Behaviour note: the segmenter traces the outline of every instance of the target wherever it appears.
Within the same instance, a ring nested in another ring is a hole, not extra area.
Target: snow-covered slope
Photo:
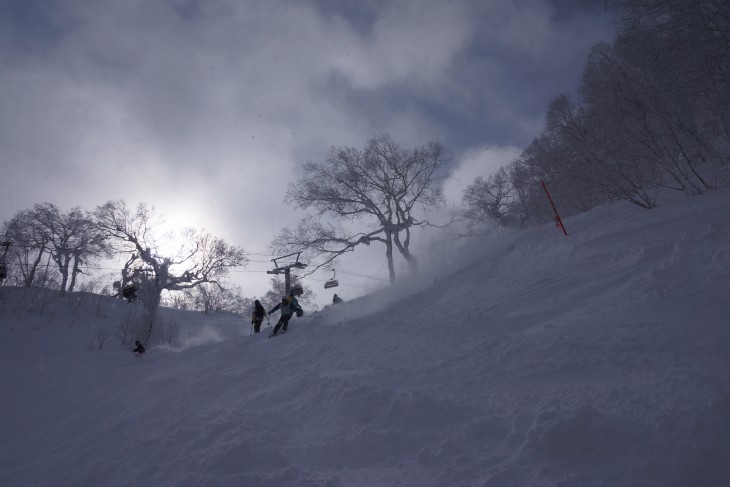
[[[176,312],[173,317],[184,327],[186,346],[176,349],[153,347],[142,360],[110,341],[100,353],[86,347],[100,326],[114,328],[128,311],[130,305],[96,297],[29,295],[27,290],[4,289],[0,304],[0,385],[4,395],[0,412],[0,486],[86,486],[201,485],[220,486],[730,486],[730,190],[721,190],[700,197],[676,199],[650,212],[618,203],[566,220],[569,237],[548,226],[486,241],[480,256],[452,273],[440,273],[292,321],[290,333],[273,339],[249,335],[249,325],[237,319]]]

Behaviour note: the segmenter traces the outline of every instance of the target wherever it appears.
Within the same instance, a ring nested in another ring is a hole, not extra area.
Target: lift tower
[[[301,285],[296,285],[292,286],[290,270],[293,268],[302,269],[306,267],[307,265],[299,261],[299,259],[301,252],[296,252],[291,254],[271,259],[275,267],[272,271],[267,271],[267,274],[284,274],[285,278],[285,287],[287,296],[292,295],[296,296],[303,294],[303,289]],[[285,264],[280,262],[289,262]]]

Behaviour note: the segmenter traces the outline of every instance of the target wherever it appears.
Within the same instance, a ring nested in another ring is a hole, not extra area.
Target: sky
[[[454,155],[445,192],[450,205],[458,205],[465,185],[509,162],[540,132],[547,103],[557,94],[576,90],[589,47],[612,36],[611,20],[596,3],[560,0],[525,0],[514,2],[475,0],[348,1],[330,0],[286,1],[161,1],[5,0],[0,6],[0,162],[2,169],[0,220],[40,202],[52,202],[66,211],[77,205],[88,211],[109,200],[123,199],[132,206],[141,201],[154,206],[173,227],[200,227],[252,253],[248,272],[235,275],[248,293],[261,294],[268,288],[269,242],[283,227],[293,227],[305,214],[283,203],[286,187],[301,177],[303,162],[322,159],[332,146],[363,147],[369,139],[386,132],[408,149],[437,139]],[[384,257],[374,266],[355,256],[341,268],[379,278],[388,277]]]
[[[137,359],[116,334],[141,315],[141,306],[98,295],[75,293],[63,297],[46,289],[0,287],[0,485],[72,487],[154,486],[347,487],[537,486],[546,487],[719,487],[730,479],[730,353],[730,299],[730,186],[695,197],[664,189],[657,208],[647,211],[623,200],[566,219],[568,238],[551,224],[517,232],[496,233],[451,247],[453,258],[418,282],[399,282],[387,290],[293,318],[286,334],[268,339],[269,326],[250,336],[250,325],[235,315],[192,312],[160,308],[159,331],[179,330],[173,345],[149,343],[144,357]]]

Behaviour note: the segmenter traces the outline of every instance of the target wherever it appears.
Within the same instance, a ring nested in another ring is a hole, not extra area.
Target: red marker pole
[[[541,180],[542,186],[548,198],[556,217],[556,225],[560,227],[566,236],[568,235],[566,230],[563,224],[555,205],[543,180]]]

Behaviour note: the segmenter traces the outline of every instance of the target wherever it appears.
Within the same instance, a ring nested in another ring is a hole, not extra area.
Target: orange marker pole
[[[555,205],[543,180],[540,181],[544,190],[545,191],[556,217],[556,226],[560,227],[566,236],[568,235],[558,212]]]

